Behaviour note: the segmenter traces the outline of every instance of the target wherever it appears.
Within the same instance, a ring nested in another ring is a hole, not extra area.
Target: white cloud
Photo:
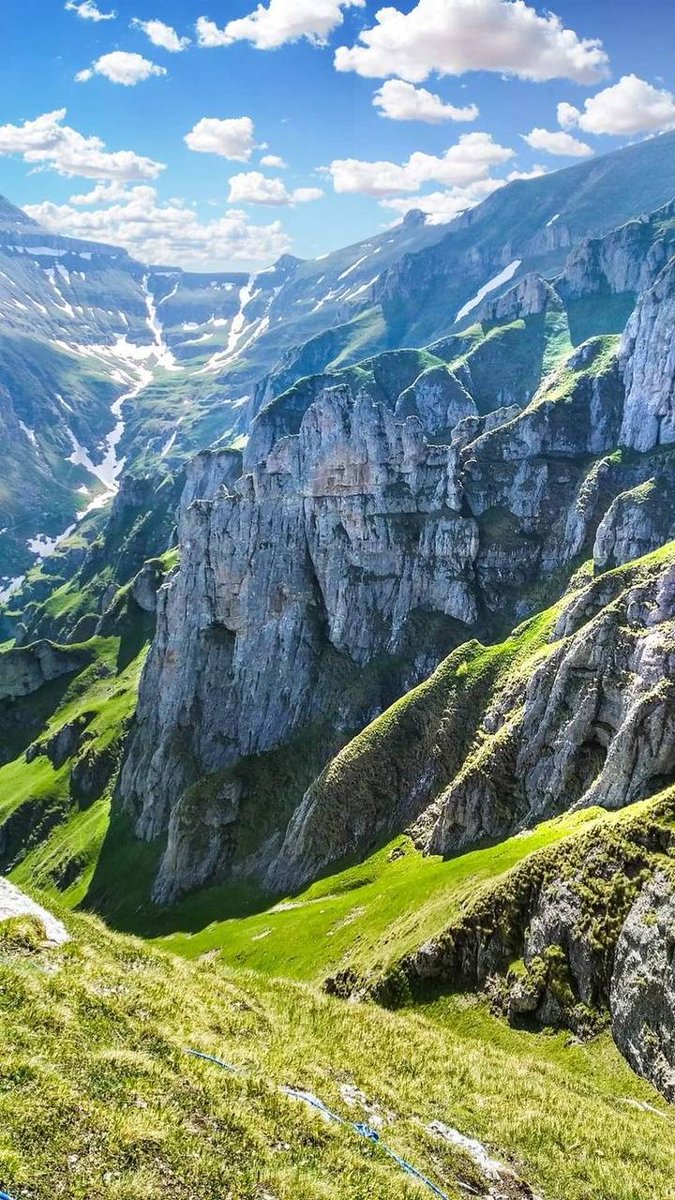
[[[188,147],[195,152],[215,154],[234,161],[248,161],[255,147],[254,132],[254,125],[251,117],[245,116],[238,118],[221,119],[215,118],[202,118],[185,137],[184,140]]]
[[[249,203],[276,206],[283,206],[312,201],[321,198],[324,194],[323,190],[318,188],[298,188],[289,192],[281,179],[266,177],[257,170],[232,176],[230,182],[229,202],[234,204]]]
[[[189,268],[227,269],[232,263],[258,264],[271,262],[291,248],[291,240],[279,221],[261,225],[252,224],[242,210],[227,210],[221,217],[203,222],[184,201],[176,199],[163,203],[158,201],[156,189],[148,186],[137,186],[128,190],[120,201],[106,206],[84,211],[71,203],[59,205],[47,201],[26,207],[26,212],[51,231],[120,246],[142,261],[182,266]]]
[[[287,164],[282,157],[276,155],[268,154],[262,157],[260,161],[262,166],[277,169],[286,169]]]
[[[255,10],[246,16],[230,21],[222,29],[206,17],[200,17],[195,25],[199,45],[208,48],[229,45],[237,41],[249,41],[259,50],[275,49],[286,43],[306,38],[317,44],[325,44],[328,37],[344,20],[343,9],[354,7],[363,8],[366,0],[270,0],[267,5],[259,4]]]
[[[537,163],[531,170],[523,171],[519,171],[515,170],[509,173],[506,178],[506,182],[513,182],[519,180],[528,180],[538,178],[549,173],[547,168]]]
[[[576,125],[585,132],[596,134],[630,135],[660,132],[675,127],[675,96],[665,89],[657,89],[633,73],[622,77],[615,85],[608,87],[585,101],[583,112],[569,103],[558,104],[558,119],[561,125],[568,128]]]
[[[155,179],[165,169],[163,164],[128,150],[107,152],[103,140],[95,136],[86,137],[63,123],[67,110],[63,108],[18,125],[0,125],[0,155],[21,154],[25,163],[48,166],[65,176],[77,176],[98,180],[138,181]]]
[[[109,183],[97,183],[89,192],[72,195],[69,202],[79,206],[86,206],[101,203],[106,203],[122,199],[128,194],[124,182],[113,181]]]
[[[408,14],[393,7],[382,8],[375,15],[376,25],[363,31],[356,46],[339,48],[334,59],[339,71],[353,71],[368,78],[383,78],[396,75],[413,82],[424,81],[432,71],[458,76],[469,70],[488,70],[536,81],[565,77],[581,83],[595,83],[607,74],[608,59],[599,39],[581,39],[553,13],[539,14],[522,0],[419,0]]]
[[[433,192],[422,196],[393,198],[380,200],[381,207],[396,211],[402,216],[412,210],[419,210],[426,214],[428,224],[444,224],[468,209],[476,206],[494,192],[519,179],[529,179],[539,177],[547,172],[542,166],[536,166],[529,172],[512,171],[504,180],[490,177],[463,188],[457,187],[444,191]]]
[[[323,189],[314,187],[300,187],[293,190],[292,194],[292,201],[294,204],[305,203],[320,199],[325,195]]]
[[[413,210],[419,210],[426,214],[429,224],[443,224],[453,219],[462,212],[478,204],[490,194],[501,187],[505,186],[506,181],[489,178],[482,183],[465,188],[457,188],[429,193],[423,196],[390,198],[381,200],[381,207],[397,212],[402,216]]]
[[[174,28],[158,19],[152,19],[145,21],[138,18],[132,18],[131,26],[144,32],[152,44],[173,53],[181,52],[190,45],[190,37],[180,37]]]
[[[354,159],[334,160],[327,169],[332,177],[335,191],[341,193],[363,193],[378,197],[394,195],[398,192],[417,192],[425,183],[436,182],[453,186],[466,186],[488,177],[491,167],[502,164],[515,156],[515,151],[497,144],[489,134],[476,132],[462,135],[457,143],[439,157],[418,151],[413,153],[405,164],[398,164],[386,161],[371,162]]]
[[[164,76],[168,73],[165,68],[156,64],[145,58],[140,54],[118,50],[103,55],[93,62],[90,68],[86,68],[78,73],[75,78],[77,82],[86,83],[95,75],[101,75],[116,84],[127,86],[133,86],[153,76]]]
[[[117,15],[117,11],[104,12],[100,10],[94,0],[66,0],[65,9],[69,11],[74,11],[80,18],[97,22],[112,20],[116,19]]]
[[[575,157],[581,158],[590,156],[594,153],[592,148],[586,143],[574,137],[569,133],[560,131],[550,131],[536,126],[528,135],[521,135],[526,143],[533,149],[543,151],[556,156]]]
[[[203,16],[197,19],[195,27],[198,45],[203,48],[215,48],[232,44],[233,40],[227,33],[226,29],[222,29],[214,22]]]
[[[379,109],[382,116],[396,121],[416,120],[428,123],[438,123],[448,120],[467,122],[475,120],[479,115],[479,109],[475,104],[459,107],[443,102],[438,95],[400,79],[387,80],[375,93],[373,101],[374,106]]]

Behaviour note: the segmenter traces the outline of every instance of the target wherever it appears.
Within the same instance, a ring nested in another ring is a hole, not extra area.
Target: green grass
[[[565,403],[570,404],[574,402],[576,390],[580,381],[597,379],[611,372],[615,366],[619,340],[618,334],[597,335],[592,339],[588,362],[573,368],[566,360],[544,381],[541,388],[533,400],[531,408],[547,403]]]
[[[675,1200],[675,1119],[653,1089],[633,1075],[606,1034],[582,1046],[565,1035],[514,1030],[490,1014],[482,1000],[467,993],[422,1000],[395,1013],[325,997],[316,985],[345,966],[364,977],[382,977],[420,944],[492,905],[506,917],[521,873],[536,872],[544,856],[573,857],[587,840],[618,837],[652,802],[613,815],[595,810],[566,815],[494,845],[482,845],[447,859],[424,857],[400,833],[358,863],[335,862],[330,873],[293,896],[272,902],[251,884],[237,882],[201,892],[166,910],[153,907],[146,898],[163,845],[138,843],[119,812],[110,821],[110,788],[81,809],[70,795],[69,764],[56,771],[44,754],[28,763],[21,757],[0,770],[0,821],[25,813],[28,836],[12,878],[60,911],[106,901],[106,912],[143,930],[155,947],[106,931],[96,919],[65,912],[75,942],[59,950],[44,950],[30,921],[0,927],[0,1184],[20,1200],[154,1200],[170,1195],[186,1200],[413,1200],[426,1194],[372,1146],[279,1094],[284,1083],[311,1090],[346,1116],[367,1116],[348,1108],[340,1087],[358,1087],[385,1117],[384,1138],[456,1200],[481,1184],[471,1163],[428,1133],[430,1121],[440,1120],[484,1141],[548,1200]],[[546,653],[563,600],[491,647],[472,642],[460,647],[426,682],[392,706],[338,753],[320,782],[331,805],[355,798],[379,776],[390,804],[393,796],[385,769],[401,770],[415,749],[425,758],[440,725],[461,766],[489,744],[479,731],[485,706],[501,689],[517,687]],[[66,683],[40,740],[84,716],[96,751],[114,750],[133,708],[143,652],[122,668],[120,637],[92,639],[84,665]],[[674,544],[604,576],[597,586],[616,595],[673,559]],[[295,779],[294,765],[263,757],[248,766],[270,801]],[[185,1056],[186,1045],[214,1053],[237,1065],[233,1075]],[[599,919],[620,917],[616,904],[595,890]],[[263,829],[258,811],[249,814],[255,836]]]
[[[320,981],[329,973],[346,965],[375,974],[441,930],[489,883],[494,882],[533,853],[574,834],[598,817],[597,809],[548,821],[525,835],[515,837],[493,846],[482,847],[445,860],[438,856],[421,856],[406,837],[399,837],[361,863],[330,875],[299,893],[268,906],[264,911],[212,924],[195,934],[177,933],[161,939],[163,946],[191,959],[218,950],[220,960],[231,965],[295,979]],[[210,910],[217,911],[217,894]]]
[[[674,1122],[664,1102],[629,1070],[607,1036],[581,1047],[563,1036],[516,1032],[497,1020],[477,1000],[459,996],[395,1015],[370,1005],[347,1005],[308,986],[227,971],[214,963],[191,964],[105,930],[94,918],[65,916],[74,941],[61,949],[39,949],[34,928],[21,923],[0,944],[0,1184],[20,1200],[159,1200],[169,1195],[181,1200],[419,1200],[429,1193],[404,1175],[373,1146],[279,1092],[284,1085],[310,1090],[348,1119],[370,1119],[361,1107],[349,1108],[341,1089],[355,1086],[383,1116],[382,1140],[413,1162],[455,1200],[480,1183],[474,1165],[426,1129],[436,1119],[482,1140],[548,1200],[668,1200],[675,1170]],[[187,1046],[216,1054],[238,1068],[233,1074],[185,1055]]]
[[[21,884],[29,883],[56,897],[62,894],[67,903],[75,905],[85,897],[108,829],[110,804],[109,785],[82,810],[71,794],[71,760],[57,769],[44,751],[28,763],[23,753],[0,769],[0,825],[15,831],[10,838],[5,832],[4,868],[14,865],[13,877]],[[86,650],[90,662],[66,681],[66,691],[59,693],[58,703],[38,736],[42,747],[65,725],[83,722],[88,740],[82,744],[83,752],[96,758],[111,756],[113,763],[119,755],[123,732],[135,709],[139,677],[146,651],[145,646],[125,669],[119,669],[120,638],[95,638],[79,647],[68,648]]]

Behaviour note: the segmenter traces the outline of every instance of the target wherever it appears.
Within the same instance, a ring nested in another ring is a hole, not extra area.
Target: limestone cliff
[[[663,545],[675,526],[666,438],[622,452],[640,395],[668,395],[674,375],[669,305],[675,290],[672,266],[662,266],[670,238],[668,222],[659,214],[575,252],[556,286],[526,280],[487,310],[481,324],[424,352],[402,351],[302,381],[259,413],[243,458],[219,452],[195,460],[180,513],[181,568],[160,592],[157,633],[142,684],[138,717],[119,790],[140,838],[169,837],[155,895],[162,900],[235,869],[232,832],[240,817],[241,789],[223,783],[221,823],[217,801],[208,801],[209,851],[205,856],[195,784],[320,726],[318,766],[393,699],[428,674],[448,649],[475,633],[486,639],[555,598],[581,561],[594,555],[600,569]],[[484,713],[477,727],[498,748],[489,762],[461,765],[441,778],[421,762],[417,779],[406,772],[372,821],[348,805],[328,804],[323,786],[295,796],[298,806],[280,850],[281,813],[276,831],[248,864],[275,886],[292,887],[332,860],[372,842],[374,830],[395,828],[404,819],[422,820],[419,836],[431,849],[444,851],[574,803],[618,805],[643,795],[653,779],[671,772],[670,658],[663,616],[653,625],[649,604],[668,614],[669,583],[650,581],[648,594],[633,593],[552,639],[559,644],[505,708]],[[624,336],[602,332],[571,349],[569,329],[578,299],[629,293],[646,285]],[[541,380],[535,395],[515,388],[514,351]],[[494,352],[503,337],[510,353],[501,364]],[[493,401],[486,390],[481,362],[489,364]],[[560,620],[574,621],[583,597]],[[435,819],[421,816],[433,801]],[[636,754],[630,773],[620,765]]]

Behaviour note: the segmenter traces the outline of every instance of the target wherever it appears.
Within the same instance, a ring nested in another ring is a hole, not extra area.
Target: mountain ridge
[[[502,193],[438,237],[416,218],[321,265],[288,257],[246,281],[162,272],[121,278],[139,341],[120,335],[129,370],[114,464],[128,456],[109,514],[96,508],[34,569],[5,619],[12,646],[0,653],[0,697],[7,733],[0,775],[0,865],[16,879],[96,909],[124,928],[165,936],[171,948],[280,971],[284,930],[320,934],[285,955],[337,993],[418,1004],[425,987],[483,992],[508,1021],[560,1025],[587,1037],[608,1026],[633,1066],[669,1096],[673,1025],[657,994],[668,982],[668,923],[672,905],[673,655],[675,205],[670,197],[647,213],[640,201],[664,191],[674,170],[670,136],[526,188]],[[61,322],[93,283],[87,270],[41,266],[37,252],[13,257],[14,278],[52,286]],[[101,316],[109,342],[96,343],[105,411],[120,356],[119,308]],[[554,207],[571,191],[585,235],[577,237]],[[650,979],[647,1032],[640,1028],[637,979]],[[593,225],[628,207],[631,219],[603,233]],[[373,256],[385,263],[381,298],[371,276]],[[25,450],[41,432],[20,413]],[[80,463],[90,443],[74,430]],[[312,336],[298,349],[291,344],[300,327]],[[430,341],[399,345],[426,328]],[[95,387],[78,376],[84,402]],[[653,158],[662,171],[644,178]]]

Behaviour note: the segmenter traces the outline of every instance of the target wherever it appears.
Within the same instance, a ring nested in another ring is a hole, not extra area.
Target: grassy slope
[[[500,885],[535,852],[634,817],[635,807],[624,814],[583,813],[562,818],[496,846],[486,846],[446,861],[421,858],[401,836],[359,865],[341,868],[286,903],[273,906],[245,886],[211,889],[168,911],[143,909],[136,919],[184,958],[168,957],[105,930],[92,918],[66,917],[76,936],[75,946],[45,955],[0,945],[0,1181],[20,1199],[151,1200],[168,1192],[179,1197],[372,1200],[423,1195],[369,1146],[277,1094],[277,1083],[308,1088],[347,1115],[339,1084],[354,1084],[393,1117],[385,1138],[457,1197],[474,1170],[429,1137],[422,1126],[437,1118],[487,1142],[549,1200],[667,1200],[675,1161],[672,1118],[650,1087],[633,1076],[606,1035],[583,1047],[560,1036],[510,1030],[472,996],[453,996],[395,1014],[329,999],[315,991],[316,982],[345,963],[375,973],[451,923],[490,884]],[[39,794],[63,804],[62,819],[14,870],[15,881],[41,889],[56,905],[62,869],[76,859],[80,870],[59,901],[73,907],[86,899],[110,818],[107,793],[82,812],[69,801],[67,767],[58,772],[41,756],[28,765],[22,758],[0,770],[1,812]],[[140,658],[121,670],[118,638],[95,642],[95,659],[70,684],[49,732],[86,711],[94,714],[89,727],[103,746],[132,710]],[[527,623],[499,647],[466,646],[454,665],[464,687],[488,694],[547,651],[546,640],[556,609]],[[435,705],[453,683],[445,668],[359,736],[367,753],[377,738],[403,737],[416,708]],[[113,826],[120,847],[115,884],[135,904],[135,882],[151,877],[158,848],[141,845]],[[236,1078],[183,1056],[187,1043],[217,1053],[245,1069]],[[644,572],[674,553],[669,546],[636,566]],[[613,573],[629,581],[634,566]]]
[[[549,822],[524,835],[443,860],[423,857],[401,836],[358,865],[341,868],[286,902],[274,905],[243,884],[209,890],[167,911],[144,906],[135,916],[138,926],[179,952],[182,962],[103,931],[94,919],[71,917],[77,945],[45,956],[0,946],[0,1008],[4,1010],[0,1047],[0,1180],[21,1200],[155,1197],[168,1191],[186,1197],[367,1198],[420,1195],[373,1150],[280,1097],[269,1080],[307,1087],[344,1112],[339,1083],[352,1083],[396,1117],[386,1131],[388,1141],[419,1164],[455,1198],[466,1167],[419,1127],[438,1118],[486,1141],[503,1157],[510,1157],[547,1200],[664,1200],[675,1160],[672,1120],[651,1089],[633,1076],[605,1035],[584,1047],[567,1044],[566,1037],[513,1031],[492,1017],[475,997],[451,996],[395,1015],[328,999],[314,991],[316,983],[346,964],[375,976],[430,936],[440,933],[493,885],[501,886],[538,852],[635,818],[636,806],[622,814],[581,813]],[[91,899],[103,841],[119,838],[114,882],[130,916],[161,849],[132,841],[118,821],[110,828],[108,792],[83,811],[70,801],[67,766],[57,772],[43,755],[28,764],[22,757],[0,770],[0,816],[41,795],[59,808],[60,819],[12,872],[17,883],[39,888],[52,904],[74,906]],[[547,637],[560,606],[554,606],[493,648],[472,643],[459,651],[428,681],[385,713],[339,756],[349,772],[362,773],[361,762],[409,742],[410,722],[433,720],[456,687],[465,718],[475,693],[478,714],[491,695],[548,652]],[[142,653],[126,667],[119,637],[89,642],[92,661],[71,681],[47,734],[86,712],[99,749],[115,738],[133,706]],[[183,1057],[186,1043],[216,1052],[246,1068],[236,1079]],[[672,546],[611,574],[626,582],[672,557]],[[79,868],[63,892],[62,871],[74,860]],[[635,1106],[652,1103],[661,1115]]]
[[[29,848],[11,875],[21,885],[29,882],[47,893],[59,893],[67,904],[75,906],[85,897],[109,825],[110,789],[106,787],[90,805],[82,808],[71,798],[70,783],[71,760],[56,768],[44,753],[29,763],[22,754],[0,769],[0,825],[25,810],[29,827],[42,827],[42,836],[34,842],[24,839]],[[135,708],[139,677],[146,651],[144,646],[131,662],[122,667],[123,641],[117,637],[92,639],[83,645],[91,657],[90,664],[72,678],[55,712],[40,735],[40,742],[48,741],[61,727],[85,717],[90,738],[83,747],[88,754],[102,755],[118,753],[121,735]],[[65,889],[60,882],[65,876],[73,878]]]
[[[454,998],[399,1015],[333,1000],[304,985],[227,972],[214,963],[190,964],[104,930],[95,919],[67,916],[74,943],[59,950],[35,951],[29,938],[0,942],[0,1186],[10,1186],[18,1200],[154,1200],[169,1195],[185,1200],[347,1200],[412,1200],[428,1193],[400,1173],[375,1148],[279,1093],[280,1084],[309,1089],[348,1118],[368,1119],[360,1108],[349,1109],[339,1090],[345,1084],[359,1088],[385,1115],[383,1139],[437,1181],[454,1200],[478,1183],[473,1166],[426,1131],[431,1120],[441,1120],[483,1140],[549,1200],[666,1200],[675,1168],[674,1122],[664,1103],[630,1071],[606,1036],[583,1047],[560,1035],[539,1035],[509,1030],[474,1000]],[[187,1045],[219,1055],[239,1068],[235,1076],[184,1055]]]
[[[37,886],[50,900],[99,909],[115,927],[163,940],[172,950],[193,958],[207,951],[220,951],[229,963],[316,981],[348,963],[371,974],[442,930],[487,880],[495,881],[535,851],[584,829],[588,814],[563,816],[523,836],[460,854],[447,861],[419,855],[406,837],[393,837],[358,864],[337,861],[324,878],[292,897],[267,897],[252,882],[236,881],[206,889],[167,908],[158,908],[147,901],[163,845],[138,843],[119,814],[111,818],[108,792],[83,812],[69,801],[67,765],[57,772],[44,756],[27,765],[22,756],[0,770],[0,821],[14,808],[34,797],[52,796],[61,809],[59,823],[17,864],[11,876],[19,885]],[[364,805],[375,788],[389,804],[397,787],[406,789],[406,770],[414,781],[420,764],[446,750],[461,765],[474,750],[489,748],[490,739],[474,741],[484,710],[497,691],[511,688],[517,678],[527,677],[552,646],[547,641],[562,606],[557,605],[522,626],[501,644],[485,647],[474,641],[454,652],[429,679],[393,705],[344,748],[316,783],[329,815],[346,803]],[[97,680],[95,666],[77,677],[51,724],[53,730],[82,711],[99,713],[89,727],[101,740],[112,735],[132,712],[142,654],[120,673]],[[674,553],[672,545],[608,576],[627,583],[638,573],[656,569]],[[101,642],[112,666],[118,653],[116,638]],[[65,892],[61,880],[70,863],[77,867]],[[456,768],[448,761],[449,775],[439,774],[440,791]],[[616,820],[603,813],[602,822]]]
[[[495,882],[531,854],[572,835],[598,816],[596,809],[544,823],[535,830],[493,846],[476,849],[447,860],[437,857],[423,857],[406,837],[399,837],[363,862],[330,875],[297,894],[249,916],[214,923],[196,934],[178,933],[162,939],[163,945],[191,959],[217,949],[221,960],[233,965],[259,970],[267,974],[317,981],[346,963],[375,973],[440,931],[486,886]]]

